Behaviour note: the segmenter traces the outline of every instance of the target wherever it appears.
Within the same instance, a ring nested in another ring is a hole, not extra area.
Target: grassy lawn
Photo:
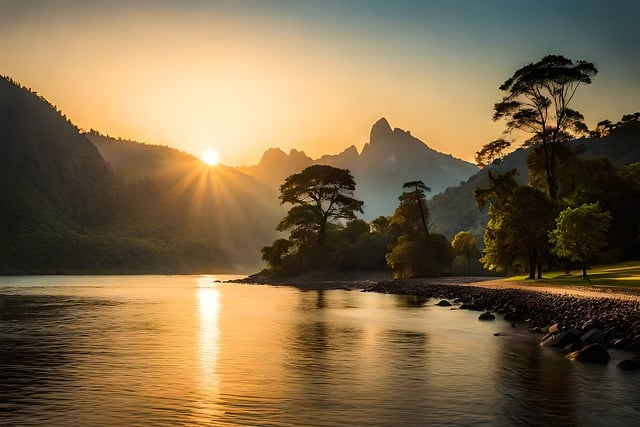
[[[553,271],[544,273],[542,280],[526,280],[527,284],[566,285],[605,287],[630,288],[640,289],[640,260],[626,262],[609,265],[594,266],[587,271],[590,282],[584,281],[582,277],[582,270],[573,270],[568,276],[565,271]],[[525,282],[526,276],[516,276],[506,279],[506,281]]]

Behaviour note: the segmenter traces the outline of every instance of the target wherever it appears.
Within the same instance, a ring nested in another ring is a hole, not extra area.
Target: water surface
[[[508,321],[477,322],[477,313],[438,307],[433,300],[424,301],[409,297],[335,290],[303,291],[294,288],[215,283],[224,276],[38,276],[0,278],[0,425],[32,426],[83,425],[121,426],[130,425],[392,426],[455,425],[633,425],[640,416],[640,376],[616,370],[615,363],[627,355],[616,353],[608,367],[568,362],[553,350],[541,349],[524,325],[513,328]]]

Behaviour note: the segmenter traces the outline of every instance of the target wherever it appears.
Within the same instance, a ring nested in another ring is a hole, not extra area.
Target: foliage
[[[411,181],[404,184],[402,188],[414,190],[403,192],[399,198],[400,202],[391,219],[389,226],[391,232],[396,237],[396,241],[391,250],[386,256],[387,263],[397,277],[437,276],[441,274],[442,268],[450,265],[452,261],[447,260],[441,265],[435,245],[435,240],[428,230],[427,222],[429,213],[425,195],[425,191],[430,191],[421,181]]]
[[[313,165],[296,174],[289,176],[280,187],[280,197],[282,204],[289,203],[294,205],[276,228],[280,231],[292,230],[292,238],[307,243],[310,237],[314,237],[321,249],[324,245],[328,222],[344,219],[353,221],[356,212],[362,213],[363,202],[352,197],[356,184],[351,173],[347,170],[325,165]]]
[[[349,170],[323,165],[314,165],[288,177],[280,187],[280,199],[282,203],[289,203],[293,205],[277,226],[277,231],[290,231],[289,239],[277,239],[272,246],[266,246],[261,249],[262,258],[274,272],[292,274],[318,269],[331,269],[361,266],[368,263],[357,260],[376,256],[369,253],[361,258],[353,252],[364,249],[363,242],[370,238],[370,225],[365,221],[356,218],[356,212],[362,212],[363,202],[352,197],[356,184]],[[354,262],[350,263],[342,262],[345,257]],[[346,225],[341,224],[346,219]]]
[[[575,208],[567,208],[561,211],[556,221],[556,228],[549,232],[550,242],[555,246],[551,251],[560,257],[582,263],[583,279],[587,280],[587,264],[594,259],[597,254],[606,244],[606,234],[611,218],[610,212],[602,211],[598,203],[584,204]]]
[[[476,189],[474,195],[480,208],[490,202],[489,219],[484,235],[484,248],[481,261],[487,270],[505,271],[515,268],[528,269],[530,278],[541,277],[542,264],[547,250],[547,232],[553,227],[553,219],[557,210],[554,203],[542,192],[528,186],[518,186],[515,180],[516,172],[512,171],[504,175],[497,175],[489,174],[491,184],[488,188]]]
[[[479,251],[476,239],[473,234],[469,231],[459,231],[454,237],[451,243],[452,250],[455,255],[463,256],[466,261],[467,271],[467,275],[470,275],[471,257],[479,255]]]
[[[506,93],[501,102],[495,103],[493,120],[505,119],[508,131],[518,130],[533,135],[523,144],[540,146],[540,153],[543,159],[548,194],[554,201],[557,197],[557,147],[578,134],[585,134],[587,130],[582,114],[569,107],[580,84],[590,84],[597,71],[593,64],[582,60],[575,62],[560,55],[547,55],[537,62],[529,64],[519,69],[499,87]]]
[[[495,160],[501,158],[506,150],[511,146],[511,142],[501,138],[490,142],[484,145],[480,151],[476,152],[475,157],[476,164],[480,167],[483,168]]]

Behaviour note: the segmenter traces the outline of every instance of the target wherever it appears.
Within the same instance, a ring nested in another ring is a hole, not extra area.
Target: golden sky
[[[408,130],[437,150],[471,161],[482,144],[499,137],[504,124],[491,122],[493,104],[501,99],[498,86],[520,67],[550,53],[594,62],[600,71],[592,85],[581,88],[573,107],[584,113],[589,127],[606,118],[616,121],[623,114],[640,110],[640,59],[636,49],[640,42],[640,1],[540,1],[541,9],[523,12],[524,2],[499,1],[387,1],[379,0],[275,1],[133,0],[127,1],[33,0],[0,0],[0,72],[35,90],[57,106],[80,128],[97,130],[112,136],[171,146],[199,156],[207,147],[219,150],[221,163],[234,166],[255,164],[268,147],[303,150],[312,157],[337,153],[354,144],[360,151],[372,124],[383,115],[394,126]],[[554,14],[545,9],[544,3],[554,4]]]

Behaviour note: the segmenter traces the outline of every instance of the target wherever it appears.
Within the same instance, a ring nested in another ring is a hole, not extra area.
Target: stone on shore
[[[436,304],[437,306],[448,307],[452,306],[452,304],[447,300],[441,300],[437,303]]]
[[[587,332],[580,336],[580,339],[584,345],[592,344],[596,343],[605,346],[605,338],[603,332],[596,328],[592,328],[587,330]]]
[[[478,320],[493,320],[495,319],[495,315],[490,312],[486,312],[479,315]]]
[[[567,359],[590,363],[607,364],[610,360],[610,356],[607,350],[600,344],[595,343],[586,346],[579,350],[570,353],[565,356]]]

